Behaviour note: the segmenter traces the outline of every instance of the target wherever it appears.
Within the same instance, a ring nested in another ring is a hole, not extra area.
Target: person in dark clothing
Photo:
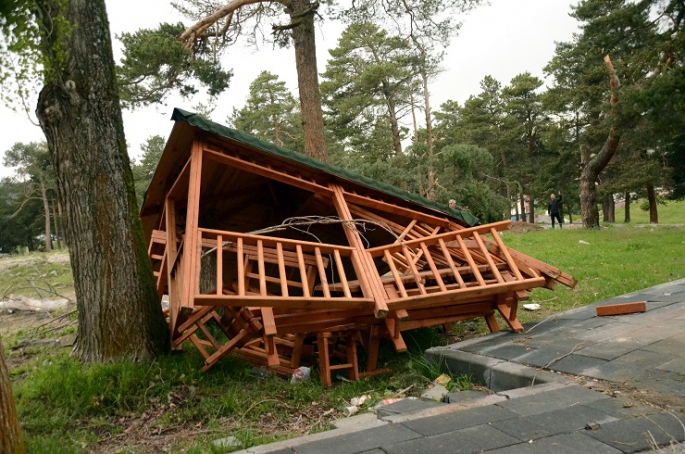
[[[550,199],[548,203],[548,214],[551,218],[552,228],[554,228],[555,218],[558,220],[560,230],[562,228],[563,220],[560,214],[560,205],[563,199],[562,195],[560,190],[558,193],[558,198],[553,194],[551,194]]]

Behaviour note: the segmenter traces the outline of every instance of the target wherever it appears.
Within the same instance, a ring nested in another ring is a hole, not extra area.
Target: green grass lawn
[[[437,328],[406,332],[405,339],[412,352],[398,355],[387,344],[382,349],[379,367],[390,367],[394,372],[355,383],[336,381],[332,389],[321,386],[315,372],[311,382],[296,386],[275,375],[264,381],[250,376],[250,366],[235,358],[226,358],[207,373],[200,372],[202,358],[194,349],[160,358],[151,364],[122,363],[111,365],[82,366],[68,356],[68,347],[57,350],[39,346],[21,353],[9,351],[10,361],[17,364],[17,355],[28,355],[12,372],[16,401],[29,451],[36,453],[111,452],[227,452],[214,446],[211,441],[232,435],[237,437],[240,449],[291,436],[327,430],[333,418],[342,417],[339,409],[352,397],[368,393],[371,397],[363,411],[378,401],[413,385],[410,394],[437,376],[441,371],[422,360],[422,353],[428,346],[445,344],[448,340]],[[542,310],[533,312],[519,311],[522,322],[531,322],[549,315],[669,281],[685,278],[685,227],[664,225],[635,227],[622,224],[592,231],[573,229],[535,231],[516,235],[506,232],[502,236],[508,246],[548,263],[575,277],[579,284],[571,290],[559,285],[555,291],[535,289],[529,301],[541,303]],[[14,280],[1,285],[17,285],[39,275],[62,279],[63,270],[43,268],[48,262],[35,265],[6,267]],[[685,209],[684,203],[660,206],[662,218],[678,223]],[[485,333],[485,325],[480,319],[454,325],[458,334]],[[5,345],[17,345],[17,339],[4,339]],[[468,386],[464,377],[456,377],[461,387]],[[635,224],[640,222],[634,209]]]
[[[516,235],[505,233],[502,238],[508,246],[548,263],[575,277],[578,281],[576,288],[571,290],[559,285],[555,291],[537,289],[531,293],[530,302],[539,302],[543,307],[543,311],[530,313],[521,310],[521,317],[525,321],[596,302],[673,280],[685,278],[685,227],[663,225],[638,227],[621,225],[597,230],[570,229],[537,231]],[[590,244],[581,244],[580,240]]]
[[[657,205],[659,224],[685,224],[685,201],[667,201],[663,204]],[[649,223],[649,211],[645,211],[640,208],[644,201],[639,201],[631,204],[631,224],[644,224]],[[617,223],[623,223],[624,217],[624,208],[616,209],[616,217]]]

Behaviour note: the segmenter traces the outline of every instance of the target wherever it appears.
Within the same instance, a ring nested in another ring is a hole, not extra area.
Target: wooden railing
[[[350,247],[207,229],[201,229],[197,231],[200,258],[213,255],[216,259],[215,290],[199,294],[199,274],[195,283],[195,304],[238,305],[250,305],[296,308],[350,308],[360,305],[368,306],[373,300],[363,287],[351,287],[348,282],[366,279],[364,276],[348,275],[359,259],[355,250]]]
[[[499,223],[447,232],[366,250],[378,265],[380,258],[389,267],[391,276],[383,277],[385,285],[393,285],[397,295],[389,298],[389,302],[418,297],[426,296],[431,293],[447,294],[457,292],[469,293],[469,291],[494,286],[500,289],[506,287],[514,291],[525,288],[535,281],[537,287],[545,281],[536,275],[524,276],[504,245],[498,232],[508,228],[509,222]],[[486,245],[494,241],[499,246],[500,255],[492,255]],[[482,238],[483,234],[492,234],[493,240]]]

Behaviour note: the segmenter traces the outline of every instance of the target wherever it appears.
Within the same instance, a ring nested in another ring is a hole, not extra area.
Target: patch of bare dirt
[[[511,222],[510,232],[516,234],[525,233],[527,232],[543,230],[544,228],[541,226],[523,221]]]

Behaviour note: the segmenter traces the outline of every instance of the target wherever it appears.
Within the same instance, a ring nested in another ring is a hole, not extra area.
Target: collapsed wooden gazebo
[[[302,365],[310,365],[317,357],[322,383],[331,386],[331,371],[345,370],[352,381],[377,371],[379,341],[387,338],[398,352],[407,350],[401,332],[422,327],[441,325],[476,317],[484,317],[491,331],[500,330],[494,313],[498,312],[513,331],[523,330],[517,318],[518,302],[527,299],[527,292],[539,286],[553,289],[558,282],[573,288],[576,280],[557,269],[504,246],[498,232],[509,228],[510,221],[482,225],[470,214],[448,208],[403,191],[254,138],[176,108],[172,117],[176,123],[140,210],[160,298],[168,294],[172,344],[177,348],[190,341],[205,358],[204,371],[231,352],[281,374],[289,374]],[[357,353],[359,345],[366,351],[366,365],[360,365]]]

